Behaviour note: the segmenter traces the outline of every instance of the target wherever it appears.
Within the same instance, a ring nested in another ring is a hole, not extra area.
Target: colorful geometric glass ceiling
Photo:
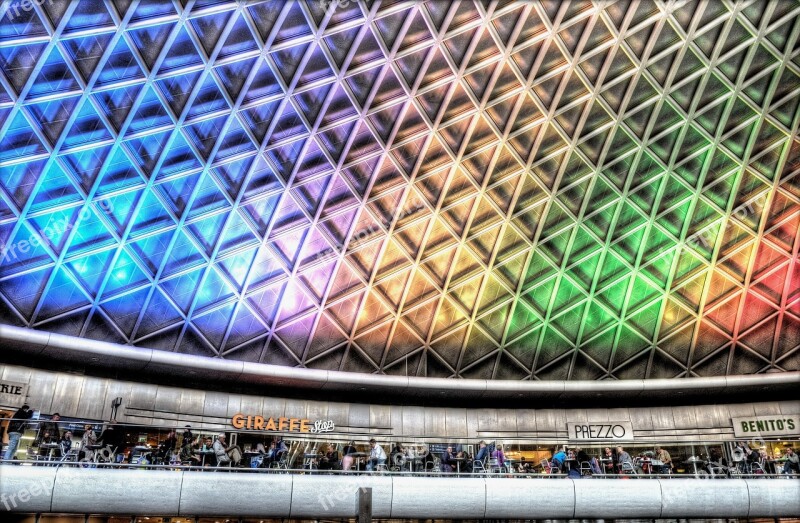
[[[0,13],[0,322],[49,331],[192,354],[314,368],[424,376],[535,379],[649,378],[800,370],[800,44],[800,4],[792,1],[421,2],[152,0],[4,1]]]

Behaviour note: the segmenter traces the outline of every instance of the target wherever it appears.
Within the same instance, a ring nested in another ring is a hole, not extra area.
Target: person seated
[[[789,474],[800,473],[800,458],[793,448],[791,447],[786,449],[785,453],[782,474]]]
[[[387,456],[385,452],[381,446],[377,444],[376,440],[374,438],[369,440],[370,449],[370,453],[366,468],[367,471],[371,471],[376,470],[380,466],[386,464]]]
[[[556,448],[556,451],[552,457],[551,460],[553,468],[553,472],[562,472],[567,456],[564,446]]]
[[[488,460],[489,454],[489,450],[485,441],[481,440],[479,443],[479,449],[474,458],[474,461],[479,461],[484,463]]]
[[[665,449],[660,446],[655,446],[655,456],[657,460],[662,462],[664,464],[659,466],[658,471],[662,474],[668,474],[672,470],[673,464],[670,453]]]
[[[617,446],[617,458],[618,472],[621,473],[623,472],[623,465],[626,463],[630,464],[631,467],[633,467],[633,461],[629,453],[624,450],[622,446]]]
[[[505,456],[503,450],[503,446],[498,444],[496,448],[491,454],[491,458],[496,461],[498,468],[502,471],[505,466]]]
[[[604,473],[607,474],[613,474],[614,472],[615,457],[610,447],[606,447],[603,452],[600,459],[603,465]]]
[[[318,460],[318,469],[323,470],[334,470],[339,468],[339,454],[333,445],[328,444],[324,447],[322,455]]]
[[[355,457],[352,455],[358,452],[358,451],[355,445],[355,441],[351,441],[343,448],[342,453],[342,471],[349,471],[352,467],[354,463]]]
[[[399,469],[403,469],[406,463],[406,450],[400,442],[396,442],[391,451],[391,463],[393,467],[397,467]]]
[[[58,451],[61,457],[67,456],[71,449],[73,444],[72,435],[71,431],[67,430],[63,434],[59,443],[59,447]]]
[[[200,466],[202,462],[201,457],[196,453],[200,447],[199,438],[195,440],[184,440],[180,450],[179,459],[182,464],[189,466]]]
[[[288,455],[289,451],[288,447],[282,438],[276,440],[275,459],[278,462],[285,459]]]
[[[210,437],[206,437],[203,442],[203,444],[200,451],[204,453],[205,461],[205,466],[217,466],[216,456],[213,439]],[[201,460],[202,463],[202,457]]]
[[[441,460],[441,471],[445,473],[451,473],[454,471],[456,462],[452,460],[454,458],[452,446],[448,446],[446,450],[442,455]]]
[[[217,466],[238,466],[242,457],[241,451],[237,445],[229,446],[226,442],[226,436],[224,433],[220,433],[213,445],[213,449],[217,460]]]

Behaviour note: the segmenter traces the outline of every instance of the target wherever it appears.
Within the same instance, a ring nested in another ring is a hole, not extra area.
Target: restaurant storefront
[[[186,425],[201,442],[225,432],[229,443],[240,447],[244,455],[242,466],[248,466],[260,444],[269,449],[270,441],[282,440],[288,449],[288,467],[301,469],[310,465],[309,457],[328,445],[339,454],[351,441],[361,454],[369,453],[368,440],[374,437],[389,455],[389,470],[425,466],[425,454],[438,458],[449,445],[455,454],[475,455],[482,440],[492,449],[502,445],[509,473],[542,474],[542,462],[551,458],[556,446],[566,446],[566,452],[583,450],[589,457],[602,457],[605,448],[621,447],[634,458],[652,456],[656,445],[668,450],[673,459],[672,473],[697,473],[696,461],[716,461],[731,466],[745,458],[736,443],[744,441],[753,452],[765,451],[770,471],[780,472],[788,447],[800,447],[800,408],[797,401],[756,402],[709,405],[612,408],[507,409],[498,404],[496,408],[478,408],[352,403],[249,395],[95,378],[6,365],[0,374],[3,381],[24,388],[35,419],[47,420],[55,411],[61,414],[64,425],[80,441],[83,424],[88,422],[100,432],[111,417],[114,399],[121,398],[115,418],[125,435],[121,461],[140,457],[133,449],[158,448],[171,430],[177,430],[179,448]],[[38,454],[33,448],[38,439],[37,425],[33,422],[24,436],[16,457]],[[0,405],[7,418],[18,405],[5,401]],[[399,446],[404,449],[404,458],[391,454]]]

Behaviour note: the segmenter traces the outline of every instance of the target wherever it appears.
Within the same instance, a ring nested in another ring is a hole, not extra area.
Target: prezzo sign
[[[5,381],[0,381],[0,405],[10,406],[14,406],[18,407],[24,404],[27,393],[28,385],[24,383]]]
[[[770,436],[791,436],[800,435],[800,416],[787,416],[778,415],[774,416],[763,416],[732,418],[734,433],[735,437],[740,438],[746,438]]]
[[[312,426],[312,421],[307,419],[280,417],[276,418],[271,417],[255,416],[238,413],[231,418],[231,425],[237,429],[274,431],[285,432],[316,433],[323,433],[335,431],[335,423],[331,420],[315,420]]]
[[[568,437],[569,441],[634,441],[633,432],[631,422],[619,421],[617,422],[584,422],[578,423],[568,422]]]

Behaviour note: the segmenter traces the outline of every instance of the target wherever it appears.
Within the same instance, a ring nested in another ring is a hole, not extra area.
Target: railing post
[[[364,487],[360,487],[357,492],[357,523],[372,523],[372,488]]]

